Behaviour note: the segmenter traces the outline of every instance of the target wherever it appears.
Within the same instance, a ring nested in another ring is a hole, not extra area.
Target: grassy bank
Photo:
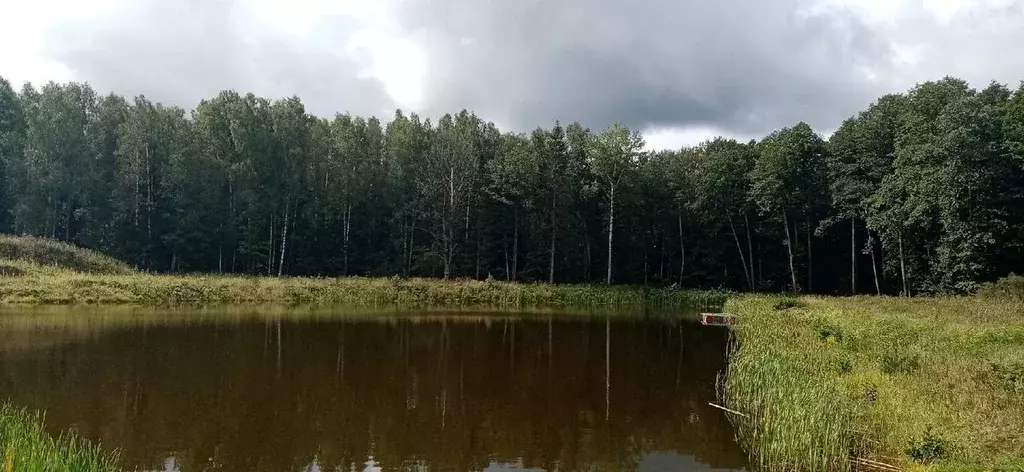
[[[95,303],[149,305],[258,303],[429,306],[482,306],[505,307],[536,306],[721,306],[727,293],[708,291],[685,291],[673,289],[620,286],[524,284],[493,281],[350,277],[334,278],[286,277],[282,278],[210,275],[159,275],[142,273],[114,274],[85,273],[23,261],[0,261],[0,266],[17,268],[18,276],[0,276],[0,303],[51,304]]]
[[[56,241],[41,238],[0,235],[0,304],[128,304],[145,306],[235,304],[392,305],[410,307],[442,306],[459,307],[511,307],[722,306],[728,293],[717,291],[686,291],[674,289],[621,286],[524,284],[495,281],[452,280],[388,277],[347,277],[339,278],[239,276],[235,275],[160,275],[140,272],[117,260],[97,252]]]
[[[22,275],[26,268],[21,263],[31,264],[27,269],[31,269],[35,266],[48,267],[58,267],[77,272],[100,274],[127,274],[135,272],[128,264],[98,252],[50,239],[27,236],[0,235],[0,260],[9,262],[0,263],[0,275]]]
[[[865,462],[874,461],[907,469],[1024,471],[1024,301],[1010,297],[974,297],[909,299],[866,297],[852,298],[745,296],[728,301],[726,310],[742,316],[722,393],[725,403],[740,414],[732,414],[741,440],[763,470],[886,470],[886,465]]]
[[[116,466],[116,455],[102,450],[97,446],[91,444],[72,435],[66,435],[56,438],[48,435],[44,430],[41,415],[3,403],[0,407],[0,457],[3,461],[3,470],[7,472],[111,472],[119,470]]]

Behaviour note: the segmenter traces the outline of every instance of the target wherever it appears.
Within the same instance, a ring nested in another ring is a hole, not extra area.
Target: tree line
[[[433,120],[397,110],[389,122],[341,113],[330,119],[310,115],[297,97],[275,101],[227,90],[189,110],[113,94],[101,96],[84,83],[27,84],[19,91],[0,78],[0,231],[57,238],[106,252],[150,271],[301,275],[383,275],[492,278],[523,281],[632,283],[838,293],[913,293],[974,290],[979,284],[1021,269],[1024,257],[1024,84],[1015,91],[995,82],[978,92],[961,79],[949,77],[881,98],[845,122],[827,140],[803,122],[747,143],[721,137],[674,151],[647,152],[640,133],[618,123],[596,132],[576,122],[522,133],[505,132],[465,110]]]

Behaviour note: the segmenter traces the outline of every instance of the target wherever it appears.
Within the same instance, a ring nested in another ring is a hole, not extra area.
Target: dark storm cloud
[[[825,132],[884,92],[896,91],[890,44],[846,11],[832,9],[806,13],[802,0],[394,0],[399,32],[416,39],[428,56],[420,113],[431,116],[466,108],[487,119],[522,130],[577,119],[597,129],[617,120],[638,127],[705,127],[734,135],[753,136],[803,120]],[[315,30],[303,35],[286,34],[252,17],[253,6],[246,0],[137,0],[99,20],[73,24],[48,37],[46,52],[101,91],[112,90],[125,95],[144,94],[152,99],[189,107],[225,88],[272,97],[300,95],[310,111],[324,116],[339,111],[386,116],[397,106],[377,79],[359,77],[359,67],[345,51],[352,32],[362,27],[349,17],[321,18]],[[867,69],[877,75],[875,82],[867,79]]]
[[[201,98],[210,97],[227,88],[273,98],[300,95],[310,112],[327,116],[337,111],[349,111],[360,114],[383,114],[395,107],[377,79],[359,78],[357,65],[336,51],[342,51],[352,26],[335,17],[312,37],[316,39],[298,44],[286,35],[276,34],[247,15],[242,1],[208,0],[142,0],[132,4],[131,8],[114,12],[103,22],[73,25],[52,36],[46,47],[50,55],[64,63],[81,78],[101,91],[111,90],[126,95],[144,94],[153,99],[189,108],[194,107]]]
[[[406,29],[418,32],[429,52],[427,109],[433,113],[465,107],[520,128],[549,124],[553,119],[578,120],[600,128],[617,119],[633,126],[708,126],[739,134],[761,133],[802,120],[827,128],[866,105],[881,92],[878,84],[867,79],[866,69],[882,75],[892,66],[889,47],[850,13],[840,10],[820,10],[813,14],[800,11],[796,0],[635,1],[628,0],[405,0],[401,20]]]

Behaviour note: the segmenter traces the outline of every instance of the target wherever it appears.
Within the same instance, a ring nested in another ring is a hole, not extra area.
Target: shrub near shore
[[[810,297],[741,296],[727,302],[728,311],[741,315],[722,393],[725,403],[740,414],[732,414],[741,440],[763,470],[845,471],[856,465],[886,468],[885,464],[911,468],[929,466],[935,470],[1024,470],[1024,340],[1024,302],[1011,298],[981,298],[973,297],[908,299],[867,297],[843,298]]]

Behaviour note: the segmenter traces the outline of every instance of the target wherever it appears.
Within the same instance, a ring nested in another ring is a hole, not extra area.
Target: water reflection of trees
[[[589,320],[555,318],[465,323],[441,320],[425,323],[402,319],[389,323],[307,320],[303,322],[251,321],[235,325],[211,324],[118,328],[100,336],[37,349],[9,351],[3,357],[1,392],[21,404],[47,409],[49,424],[56,429],[72,426],[86,436],[120,448],[126,465],[161,469],[165,458],[173,455],[181,471],[217,470],[260,471],[302,470],[315,461],[320,470],[362,468],[371,455],[383,470],[416,470],[419,463],[433,470],[480,470],[493,462],[519,462],[525,467],[565,470],[636,470],[638,459],[648,451],[677,451],[716,467],[741,467],[740,453],[721,414],[706,405],[714,396],[714,377],[722,365],[725,339],[722,332],[685,324],[623,320]]]

